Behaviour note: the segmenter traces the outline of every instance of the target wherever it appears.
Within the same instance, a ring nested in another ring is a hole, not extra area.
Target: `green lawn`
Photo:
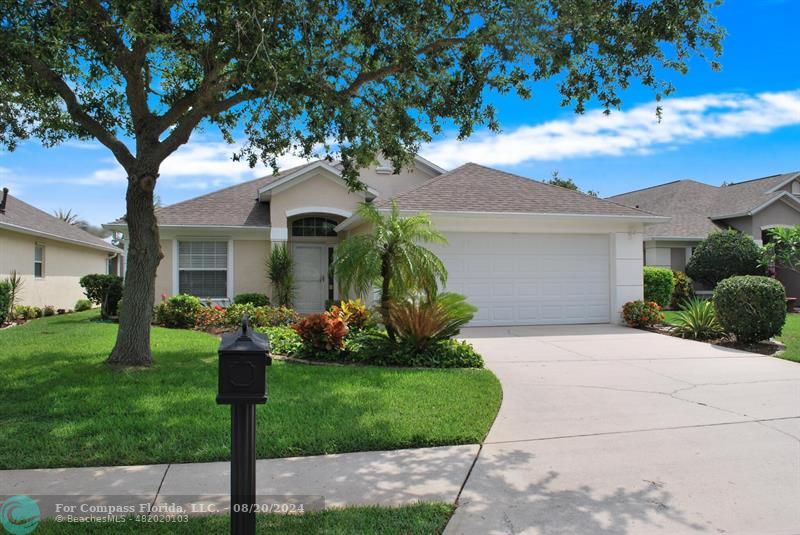
[[[672,325],[677,316],[677,314],[680,312],[678,311],[669,310],[665,310],[661,312],[665,315],[665,319],[664,323],[668,325]]]
[[[229,407],[216,405],[218,340],[210,335],[189,331],[154,328],[152,338],[155,365],[143,370],[113,370],[103,363],[113,344],[117,325],[95,321],[96,311],[35,320],[25,325],[0,331],[0,365],[3,371],[0,388],[0,469],[43,467],[87,466],[225,460],[229,454]],[[501,388],[495,376],[487,370],[405,369],[366,367],[307,366],[276,361],[268,372],[270,400],[258,408],[257,439],[259,458],[266,458],[471,443],[480,442],[487,433],[501,402]]]
[[[786,350],[780,357],[791,361],[800,362],[800,313],[787,314],[786,322],[783,328],[782,334],[778,339],[786,345]]]
[[[258,515],[257,527],[258,533],[279,533],[284,535],[324,534],[329,535],[373,534],[377,535],[386,534],[426,535],[442,533],[454,509],[452,505],[441,503],[426,503],[396,508],[360,507],[328,510],[300,515]],[[119,534],[160,534],[164,533],[193,535],[198,533],[209,534],[229,534],[229,520],[227,515],[190,518],[189,522],[163,524],[128,521],[111,525],[105,524],[77,524],[58,523],[52,520],[42,522],[34,532],[37,535],[57,535],[114,533]]]

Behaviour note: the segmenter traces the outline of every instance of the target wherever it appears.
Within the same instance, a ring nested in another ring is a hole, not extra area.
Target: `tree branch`
[[[152,116],[147,101],[147,85],[145,81],[143,71],[147,53],[147,43],[143,37],[134,38],[132,49],[128,48],[115,28],[115,23],[110,17],[108,11],[102,7],[97,0],[90,0],[86,5],[90,8],[97,21],[97,27],[106,44],[110,49],[112,62],[124,77],[126,84],[126,94],[135,131],[140,132],[148,123]]]
[[[68,85],[58,74],[37,58],[30,54],[22,58],[36,76],[47,83],[63,100],[72,119],[86,130],[105,146],[110,149],[119,163],[127,170],[133,165],[135,159],[124,143],[117,139],[113,133],[105,129],[102,124],[84,110],[76,95]]]
[[[180,120],[167,138],[158,145],[158,156],[163,160],[188,141],[192,132],[199,122],[208,116],[223,113],[240,104],[259,97],[260,93],[253,89],[244,89],[231,96],[221,100],[208,102],[204,104],[199,103]]]
[[[341,92],[341,93],[351,97],[356,96],[361,87],[372,81],[380,79],[392,74],[395,74],[404,70],[407,64],[399,62],[370,71],[364,71],[360,72],[350,85]],[[416,50],[415,55],[429,54],[464,42],[467,37],[459,38],[446,38],[438,39]]]

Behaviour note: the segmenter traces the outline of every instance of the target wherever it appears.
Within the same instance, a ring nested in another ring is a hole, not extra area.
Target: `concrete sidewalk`
[[[307,509],[321,506],[372,505],[396,506],[424,501],[434,501],[454,503],[480,448],[476,445],[457,446],[261,460],[257,461],[257,495],[270,497],[270,503],[303,503]],[[77,504],[135,506],[137,511],[144,504],[159,506],[180,505],[190,513],[223,512],[229,507],[230,466],[228,462],[109,467],[17,470],[0,471],[0,499],[14,495],[26,495],[38,499],[44,517],[56,516],[55,503]]]

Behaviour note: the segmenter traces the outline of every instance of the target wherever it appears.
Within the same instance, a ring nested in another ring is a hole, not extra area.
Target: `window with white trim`
[[[34,274],[35,278],[44,278],[45,271],[44,258],[44,245],[39,244],[35,244],[34,259]]]
[[[179,241],[178,248],[179,293],[192,295],[202,298],[227,298],[228,241]]]
[[[298,219],[292,223],[292,237],[334,237],[338,235],[334,229],[337,225],[336,221],[323,217],[306,217],[308,218]]]

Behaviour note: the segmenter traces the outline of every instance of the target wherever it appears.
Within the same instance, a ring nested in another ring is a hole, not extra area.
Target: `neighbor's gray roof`
[[[396,201],[400,210],[427,211],[563,214],[597,215],[647,217],[655,214],[585,194],[472,163],[468,163],[438,176],[396,197]],[[387,206],[388,200],[381,205]]]
[[[157,209],[155,213],[160,226],[201,226],[270,227],[269,205],[258,200],[259,189],[313,163],[313,162],[285,170],[279,173],[255,179]],[[124,219],[115,221],[112,225],[125,225]]]
[[[36,234],[59,241],[64,241],[120,254],[121,250],[100,238],[89,233],[76,226],[67,223],[13,196],[9,193],[4,213],[0,213],[0,228]]]
[[[781,191],[768,193],[772,189],[796,176],[800,173],[786,173],[719,187],[701,183],[693,180],[680,180],[611,197],[607,199],[626,205],[669,216],[673,219],[669,223],[649,225],[645,231],[648,236],[657,237],[702,238],[711,232],[725,227],[721,220],[725,218],[748,213],[780,195]]]

